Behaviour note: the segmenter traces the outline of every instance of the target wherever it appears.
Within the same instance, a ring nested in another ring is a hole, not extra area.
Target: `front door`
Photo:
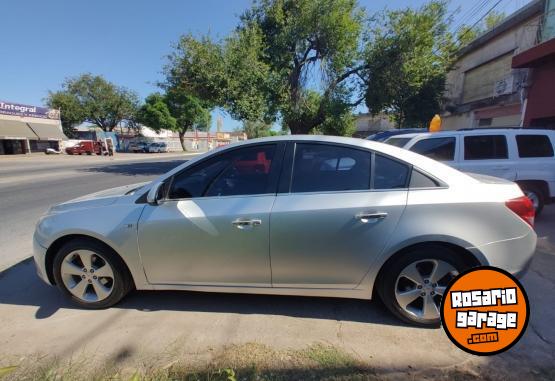
[[[150,283],[231,286],[271,286],[271,276],[269,249],[269,215],[274,201],[279,163],[276,144],[265,144],[245,147],[222,153],[184,170],[169,180],[166,199],[158,205],[146,205],[139,222],[138,235],[140,253],[146,275]]]
[[[354,288],[360,283],[373,261],[384,248],[406,206],[409,166],[396,160],[364,150],[341,146],[311,143],[298,143],[295,150],[292,176],[289,191],[278,195],[271,213],[270,251],[272,260],[272,283],[274,287],[315,288]]]

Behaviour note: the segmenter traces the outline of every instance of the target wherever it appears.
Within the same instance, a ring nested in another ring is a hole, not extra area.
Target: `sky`
[[[0,100],[41,106],[49,90],[57,91],[65,78],[88,72],[102,76],[116,84],[136,91],[141,98],[159,89],[155,86],[163,77],[161,72],[167,55],[181,35],[188,33],[199,35],[208,33],[215,38],[224,38],[236,25],[240,14],[251,5],[252,0],[160,0],[156,1],[136,0],[104,0],[86,1],[64,0],[28,0],[24,1],[8,1],[2,4],[3,17],[0,26]],[[455,22],[468,19],[468,23],[479,18],[479,14],[471,17],[477,5],[486,2],[481,15],[498,0],[451,0],[449,4],[451,11],[461,10],[454,14]],[[359,4],[365,8],[369,14],[387,7],[393,9],[410,6],[417,7],[424,4],[426,0],[359,0]],[[530,0],[502,0],[495,9],[509,14],[526,4]],[[232,130],[241,125],[221,111],[215,111],[213,115],[213,125],[219,115],[223,118],[224,130]]]

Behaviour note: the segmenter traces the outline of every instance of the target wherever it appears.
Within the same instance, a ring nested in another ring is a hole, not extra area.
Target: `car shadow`
[[[264,295],[171,291],[133,291],[121,302],[113,308],[138,310],[147,313],[155,311],[198,312],[244,314],[276,315],[293,317],[369,323],[399,326],[406,325],[392,316],[379,300],[369,301],[351,299]],[[0,273],[0,305],[38,306],[34,317],[38,319],[50,319],[59,309],[80,309],[61,294],[57,288],[46,285],[37,277],[33,260],[28,259]]]
[[[80,169],[81,171],[88,172],[94,172],[107,173],[131,176],[140,175],[159,175],[165,173],[187,161],[188,160],[172,160],[168,161],[149,161],[134,163],[126,163],[89,167]]]

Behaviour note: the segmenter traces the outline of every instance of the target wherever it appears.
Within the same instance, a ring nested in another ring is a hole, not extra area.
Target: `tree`
[[[184,136],[189,129],[195,128],[199,130],[206,130],[210,127],[211,119],[210,110],[206,104],[198,98],[184,91],[180,88],[169,88],[165,97],[165,101],[172,116],[176,122],[174,130],[178,132],[179,137],[183,150],[186,151],[185,141]]]
[[[138,98],[135,93],[123,87],[119,87],[107,81],[102,76],[94,76],[91,74],[83,74],[77,77],[67,79],[62,85],[62,90],[55,92],[50,92],[47,98],[47,104],[53,104],[56,99],[65,99],[66,105],[71,105],[79,110],[78,115],[84,115],[84,121],[94,124],[99,127],[104,131],[111,131],[121,122],[133,119],[137,110]]]
[[[70,138],[76,137],[75,129],[74,128],[83,122],[86,118],[84,110],[80,106],[76,98],[65,92],[58,92],[54,93],[50,92],[46,100],[46,104],[51,108],[60,109],[61,121],[64,134]]]
[[[194,96],[224,108],[235,118],[245,120],[262,120],[267,123],[280,119],[292,133],[307,133],[322,125],[329,118],[330,102],[335,104],[334,110],[341,110],[349,114],[352,107],[363,100],[351,102],[349,97],[337,96],[346,89],[353,90],[356,86],[356,73],[361,70],[360,51],[363,13],[354,0],[260,0],[241,16],[241,20],[234,33],[218,44],[207,37],[196,39],[189,35],[183,37],[172,55],[166,68],[166,85],[180,86]]]
[[[385,11],[374,18],[374,25],[370,31],[369,42],[365,53],[366,67],[363,73],[367,84],[365,99],[366,105],[372,114],[384,113],[392,115],[398,126],[425,126],[440,109],[445,83],[446,74],[450,67],[456,47],[452,37],[448,30],[448,21],[445,16],[447,10],[445,2],[433,1],[417,9],[407,9],[395,11]]]
[[[268,123],[261,121],[253,121],[247,120],[243,121],[243,125],[241,131],[245,133],[249,139],[264,137],[271,136],[271,129],[272,125]]]
[[[155,93],[148,96],[145,100],[145,102],[138,111],[136,117],[136,121],[149,127],[156,131],[167,130],[176,131],[176,119],[171,114],[164,96],[159,93]]]
[[[481,20],[473,26],[464,25],[459,28],[457,35],[458,46],[462,48],[467,45],[474,40],[479,36],[487,32],[495,27],[501,23],[506,17],[505,12],[497,12],[492,10]]]

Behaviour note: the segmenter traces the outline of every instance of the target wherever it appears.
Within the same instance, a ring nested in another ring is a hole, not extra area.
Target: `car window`
[[[406,188],[409,171],[409,166],[400,162],[378,154],[376,154],[374,161],[374,174],[372,183],[373,183],[372,189],[393,189]]]
[[[370,185],[370,172],[371,152],[340,146],[325,144],[312,144],[300,143],[296,145],[293,168],[291,192],[312,192],[358,190],[368,190]]]
[[[519,157],[523,158],[542,157],[554,157],[554,152],[553,147],[548,136],[546,135],[517,135],[516,138],[519,156]]]
[[[464,136],[464,159],[467,160],[501,159],[508,159],[508,153],[506,137],[503,135],[477,135],[475,136]]]
[[[403,138],[393,137],[384,141],[384,143],[401,148],[405,146],[406,143],[412,139],[407,137]]]
[[[168,195],[169,199],[177,199],[198,197],[265,194],[272,191],[270,187],[270,174],[276,148],[275,144],[238,149],[226,154],[222,154],[176,176],[173,181]]]
[[[410,183],[410,187],[411,189],[420,188],[426,188],[439,187],[440,185],[437,181],[415,169],[413,169],[411,176]]]
[[[436,160],[443,161],[453,161],[455,153],[455,137],[445,137],[441,138],[428,138],[420,140],[413,145],[410,150]]]

